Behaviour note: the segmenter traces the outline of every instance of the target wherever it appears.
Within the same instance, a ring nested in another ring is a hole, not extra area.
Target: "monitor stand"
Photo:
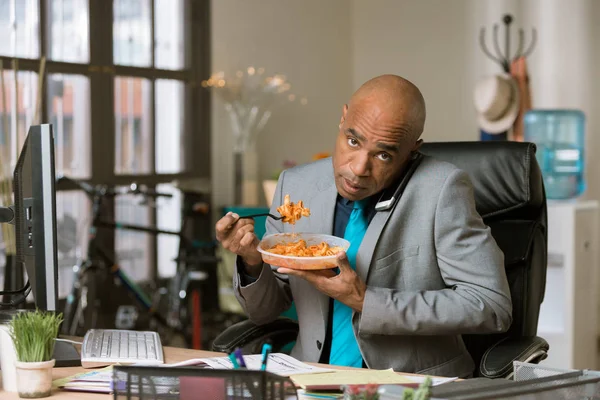
[[[81,366],[81,358],[80,354],[72,343],[60,341],[56,341],[55,345],[54,350],[53,358],[56,360],[55,367],[76,367]]]

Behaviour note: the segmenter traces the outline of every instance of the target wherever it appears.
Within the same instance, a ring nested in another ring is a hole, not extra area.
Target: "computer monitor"
[[[58,272],[57,239],[54,138],[51,124],[31,125],[20,154],[14,172],[14,205],[10,207],[0,207],[0,222],[12,222],[15,226],[16,248],[16,262],[25,268],[36,308],[46,311],[58,311]],[[71,343],[57,341],[54,348],[55,367],[80,366],[81,362],[79,354]],[[18,290],[12,293],[22,292]]]
[[[31,126],[22,148],[14,172],[14,216],[16,247],[16,262],[24,266],[28,277],[36,307],[41,310],[58,311],[58,275],[55,178],[54,143],[52,126],[48,124]]]

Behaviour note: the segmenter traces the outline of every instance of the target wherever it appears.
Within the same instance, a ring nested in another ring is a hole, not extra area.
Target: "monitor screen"
[[[58,311],[58,269],[56,233],[56,206],[55,181],[54,144],[52,128],[49,124],[30,126],[29,131],[24,143],[14,171],[14,210],[16,238],[16,262],[24,265],[31,287],[36,307],[42,310]]]

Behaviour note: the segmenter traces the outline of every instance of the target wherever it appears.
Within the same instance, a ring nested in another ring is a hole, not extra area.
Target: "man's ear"
[[[346,104],[344,104],[342,112],[342,116],[340,120],[340,123],[338,127],[341,129],[341,127],[345,120],[348,109],[348,105]]]
[[[421,139],[419,139],[415,144],[412,150],[411,151],[412,153],[416,153],[420,148],[423,143],[423,140]]]

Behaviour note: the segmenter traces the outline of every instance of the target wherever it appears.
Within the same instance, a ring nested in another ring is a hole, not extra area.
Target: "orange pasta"
[[[304,207],[301,199],[295,204],[290,201],[290,197],[287,193],[284,198],[284,204],[278,207],[277,210],[283,218],[282,222],[286,223],[295,224],[297,220],[303,216],[307,217],[310,216],[310,209]]]
[[[306,257],[332,256],[343,250],[343,247],[335,246],[331,247],[325,242],[321,242],[320,244],[308,246],[304,240],[297,240],[299,241],[282,244],[278,244],[266,250],[271,253],[285,256]]]

